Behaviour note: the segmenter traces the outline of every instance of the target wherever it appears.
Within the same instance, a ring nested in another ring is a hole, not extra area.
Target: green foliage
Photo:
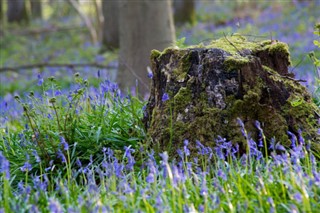
[[[70,146],[70,162],[73,164],[78,158],[84,162],[89,162],[90,156],[94,156],[96,160],[101,159],[102,155],[101,150],[108,147],[114,150],[122,150],[126,146],[134,147],[145,138],[144,128],[141,121],[143,102],[136,97],[129,95],[125,98],[120,97],[120,92],[115,84],[111,84],[109,81],[101,82],[99,90],[89,87],[88,81],[82,79],[77,72],[74,79],[76,83],[75,90],[66,94],[61,94],[60,87],[53,76],[46,80],[41,86],[43,92],[40,97],[33,92],[23,99],[18,96],[15,97],[24,109],[24,118],[18,121],[20,128],[15,130],[8,127],[5,132],[0,133],[1,137],[0,150],[3,150],[5,156],[12,162],[11,171],[18,176],[23,175],[19,169],[24,163],[25,156],[35,156],[32,152],[36,151],[41,159],[41,165],[34,157],[30,157],[30,160],[34,166],[34,171],[43,169],[49,166],[51,161],[55,162],[57,166],[65,164],[58,163],[61,151],[67,156],[66,149],[64,152],[63,140]]]

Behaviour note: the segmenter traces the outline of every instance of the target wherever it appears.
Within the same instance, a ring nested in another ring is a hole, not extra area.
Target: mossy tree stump
[[[250,42],[238,35],[211,42],[208,46],[200,45],[183,49],[175,48],[169,48],[161,52],[154,50],[151,57],[153,76],[151,94],[144,115],[144,122],[153,143],[161,148],[159,150],[167,150],[170,146],[172,152],[183,146],[183,141],[188,138],[191,150],[195,148],[195,141],[199,140],[204,145],[213,147],[218,136],[224,137],[228,140],[239,144],[244,151],[246,140],[241,133],[237,118],[242,119],[246,129],[253,139],[257,140],[259,136],[259,131],[255,126],[255,120],[260,122],[268,142],[273,137],[285,147],[290,147],[291,142],[287,132],[289,131],[298,136],[300,130],[305,139],[310,141],[314,150],[320,151],[320,138],[318,133],[320,109],[312,102],[312,98],[305,88],[295,79],[293,74],[288,72],[290,62],[288,49],[286,44],[276,41]],[[169,100],[163,101],[162,97],[166,92],[169,96]]]

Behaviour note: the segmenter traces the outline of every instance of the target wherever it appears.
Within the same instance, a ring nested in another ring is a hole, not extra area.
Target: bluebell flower
[[[40,74],[37,75],[38,81],[38,86],[41,86],[42,85],[44,81]]]
[[[32,166],[27,160],[21,168],[20,166],[20,170],[26,172],[30,171],[32,168]]]
[[[205,209],[204,205],[199,205],[198,210],[198,211],[202,213],[203,211],[204,213]]]
[[[0,150],[0,172],[2,172],[5,176],[5,177],[8,181],[10,178],[10,164],[9,162],[2,153]]]
[[[237,118],[237,121],[241,128],[240,127],[243,136],[246,138],[247,138],[247,134],[245,128],[245,126],[243,122],[240,118]]]
[[[36,150],[33,150],[32,153],[35,158],[37,163],[40,163],[41,161],[41,160]]]
[[[202,180],[200,192],[200,195],[204,196],[208,195],[208,191],[206,179],[206,174],[204,171],[202,174]]]
[[[151,79],[153,78],[153,74],[151,69],[149,68],[151,67],[147,67],[148,74],[148,78]]]
[[[217,176],[221,178],[223,180],[227,180],[227,176],[226,175],[223,171],[224,170],[220,169],[217,171]]]
[[[62,93],[60,90],[56,90],[55,92],[55,96],[59,96],[63,94]]]
[[[162,97],[162,101],[164,102],[169,100],[170,99],[168,94],[166,93],[164,93]]]
[[[67,151],[69,149],[69,145],[68,144],[63,136],[60,137],[60,142],[63,148],[63,150]]]
[[[155,178],[153,173],[151,171],[146,178],[146,182],[149,183],[153,183]]]
[[[65,157],[61,150],[58,150],[57,154],[60,159],[61,159],[62,163],[66,163],[67,162]]]
[[[291,143],[291,148],[294,148],[296,145],[297,140],[296,136],[291,132],[289,131],[287,132],[290,137]]]
[[[55,200],[52,198],[50,200],[49,198],[49,203],[48,208],[51,213],[63,213],[63,211],[62,207],[59,202]]]

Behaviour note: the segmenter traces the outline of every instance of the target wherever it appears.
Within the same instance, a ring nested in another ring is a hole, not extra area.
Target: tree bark
[[[32,18],[40,18],[41,20],[42,16],[42,1],[40,0],[30,0],[31,12]]]
[[[132,89],[138,84],[138,90],[139,94],[144,95],[149,92],[149,80],[147,76],[147,68],[150,64],[149,58],[151,49],[157,49],[161,50],[173,44],[175,40],[175,33],[171,5],[171,0],[156,1],[148,0],[134,1],[126,0],[120,2],[120,41],[119,68],[117,81],[123,90]]]
[[[172,153],[179,148],[183,147],[183,141],[188,138],[191,151],[197,152],[195,141],[199,140],[205,146],[214,147],[219,136],[240,146],[240,152],[244,153],[250,138],[258,142],[266,138],[266,142],[269,148],[272,137],[284,146],[289,148],[292,144],[292,135],[288,134],[288,130],[299,139],[300,130],[306,139],[311,141],[311,148],[320,153],[320,136],[317,132],[320,127],[320,110],[313,102],[311,96],[306,89],[295,79],[293,74],[288,72],[289,60],[289,53],[284,43],[272,41],[265,41],[260,43],[247,41],[242,37],[235,36],[214,41],[207,47],[199,47],[182,49],[170,48],[161,53],[154,51],[151,58],[153,75],[151,94],[144,115],[144,124],[156,147],[162,151],[167,150]],[[246,134],[237,119],[242,120],[246,129]],[[258,127],[256,121],[260,121],[261,127]]]
[[[26,8],[25,0],[7,0],[8,9],[7,12],[7,19],[9,23],[13,23],[15,22],[20,24],[25,23],[25,24],[29,22],[29,19],[28,14]]]
[[[195,1],[193,0],[175,0],[173,1],[174,15],[174,21],[177,26],[183,25],[183,24],[187,23],[194,24],[196,20],[195,13]]]
[[[102,10],[104,18],[103,26],[102,39],[103,48],[105,49],[114,50],[115,48],[119,48],[119,1],[117,0],[112,0],[110,1],[102,1]]]
[[[0,21],[4,20],[3,19],[3,2],[2,1],[4,0],[0,0]]]

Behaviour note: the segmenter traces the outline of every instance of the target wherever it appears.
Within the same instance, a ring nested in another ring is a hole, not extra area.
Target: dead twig
[[[60,27],[59,27],[53,26],[49,28],[34,29],[20,30],[10,30],[8,31],[0,29],[0,35],[5,35],[6,33],[16,35],[27,35],[25,36],[32,35],[45,34],[50,33],[59,32],[76,30],[81,31],[87,30],[85,27],[81,26]]]
[[[243,56],[243,55],[239,49],[228,39],[224,32],[223,33],[224,37],[228,42],[229,44],[233,46],[240,55]]]

